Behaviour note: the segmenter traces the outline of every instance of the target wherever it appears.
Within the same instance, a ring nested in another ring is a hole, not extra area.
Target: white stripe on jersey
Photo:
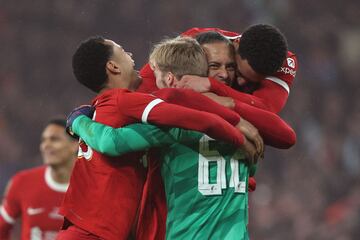
[[[0,214],[6,222],[10,224],[14,224],[15,223],[15,219],[12,218],[7,212],[3,206],[0,206]]]
[[[234,40],[241,37],[241,35],[234,36],[230,36],[222,35],[225,37],[230,40]]]
[[[49,188],[57,192],[66,192],[68,188],[69,184],[67,183],[59,183],[54,180],[51,175],[51,168],[48,166],[45,171],[45,177],[44,175],[45,181],[46,183]]]
[[[289,95],[290,90],[288,84],[284,81],[279,78],[273,76],[269,76],[265,78],[276,83],[283,87],[288,93]]]
[[[158,104],[165,101],[161,100],[162,99],[155,99],[149,103],[145,108],[143,112],[142,117],[141,119],[143,123],[147,123],[148,116],[151,110]]]

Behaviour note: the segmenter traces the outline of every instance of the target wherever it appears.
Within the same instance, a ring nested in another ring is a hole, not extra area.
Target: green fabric
[[[166,239],[223,239],[227,240],[238,239],[248,239],[248,233],[247,229],[248,219],[248,193],[247,188],[249,173],[249,168],[242,162],[245,156],[242,152],[238,151],[228,144],[222,143],[212,140],[202,134],[194,132],[186,132],[190,135],[199,140],[195,143],[184,145],[176,143],[162,151],[163,164],[162,165],[162,174],[164,182],[168,209]]]
[[[187,142],[195,141],[187,136],[189,135],[183,133],[185,130],[174,128],[160,128],[153,125],[145,124],[132,124],[125,127],[116,129],[93,121],[89,118],[85,116],[80,116],[75,119],[72,125],[72,131],[76,134],[81,137],[84,142],[92,148],[100,152],[110,156],[118,156],[128,152],[141,151],[153,147],[166,146],[176,142],[188,143]]]

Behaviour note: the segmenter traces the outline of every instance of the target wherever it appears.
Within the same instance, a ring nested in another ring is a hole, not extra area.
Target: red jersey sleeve
[[[262,99],[266,106],[269,111],[276,113],[280,112],[286,104],[290,91],[294,78],[295,78],[298,65],[296,55],[288,51],[288,55],[283,64],[281,68],[272,76],[268,76],[260,83],[260,87],[255,91],[251,94],[259,99]]]
[[[123,94],[124,99],[119,100],[119,109],[122,113],[133,120],[140,120],[144,123],[150,123],[168,126],[178,127],[202,132],[208,135],[212,138],[232,143],[236,146],[242,145],[244,141],[244,137],[241,132],[217,115],[180,106],[164,102],[164,101],[151,95],[137,93]],[[120,105],[120,103],[127,103]]]
[[[289,51],[288,52],[287,57],[284,61],[282,66],[281,67],[273,76],[269,76],[264,79],[266,79],[274,82],[280,85],[281,86],[289,93],[293,82],[296,76],[296,74],[298,67],[298,61],[295,54]]]
[[[0,219],[0,239],[5,240],[9,240],[10,238],[11,228],[12,230],[13,225],[8,223],[8,221],[7,223],[1,214]]]
[[[22,191],[19,187],[19,186],[21,182],[21,175],[17,174],[10,181],[7,187],[5,192],[4,197],[2,204],[1,215],[8,223],[12,224],[14,223],[16,218],[18,218],[21,214],[21,197],[20,195]]]
[[[158,91],[154,92],[154,96],[155,95],[169,103],[180,105],[186,107],[203,111],[213,113],[221,117],[231,124],[234,125],[238,124],[240,120],[240,116],[236,113],[228,108],[224,107],[205,96],[201,94],[190,89],[183,89],[165,88]]]
[[[289,148],[295,144],[296,140],[296,135],[293,129],[284,121],[277,115],[273,113],[260,109],[253,107],[239,101],[236,101],[235,107],[235,111],[242,115],[242,117],[254,125],[259,131],[264,140],[265,144],[278,148],[285,149]]]
[[[15,222],[15,219],[19,217],[21,213],[21,208],[19,200],[19,190],[17,190],[17,186],[19,181],[19,178],[16,174],[9,182],[7,186],[4,194],[4,198],[0,207],[0,239],[6,240],[10,239],[10,235],[12,227]]]
[[[270,110],[267,108],[269,108],[265,102],[265,100],[247,93],[240,92],[226,85],[225,84],[214,79],[209,77],[210,85],[211,83],[210,91],[217,94],[221,96],[226,96],[253,106],[259,108],[267,110]]]

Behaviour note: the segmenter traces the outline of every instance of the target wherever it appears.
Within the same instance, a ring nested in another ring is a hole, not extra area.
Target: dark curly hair
[[[287,55],[287,49],[288,51],[287,42],[285,36],[275,27],[270,25],[264,24],[258,24],[248,27],[244,32],[241,37],[238,53],[242,58],[248,60],[249,65],[252,67],[255,72],[265,75],[270,75],[276,72],[281,66]]]
[[[108,80],[105,67],[107,62],[113,54],[113,50],[112,46],[105,44],[105,39],[100,36],[94,36],[82,42],[77,49],[72,58],[72,64],[73,72],[77,80],[82,84],[88,88],[95,92],[99,92],[104,87]]]

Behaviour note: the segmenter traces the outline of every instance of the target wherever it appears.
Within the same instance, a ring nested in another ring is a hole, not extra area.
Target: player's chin
[[[60,161],[58,157],[51,156],[53,157],[45,157],[43,158],[43,162],[44,164],[49,166],[52,167],[59,165],[60,165],[61,161],[61,159]]]

